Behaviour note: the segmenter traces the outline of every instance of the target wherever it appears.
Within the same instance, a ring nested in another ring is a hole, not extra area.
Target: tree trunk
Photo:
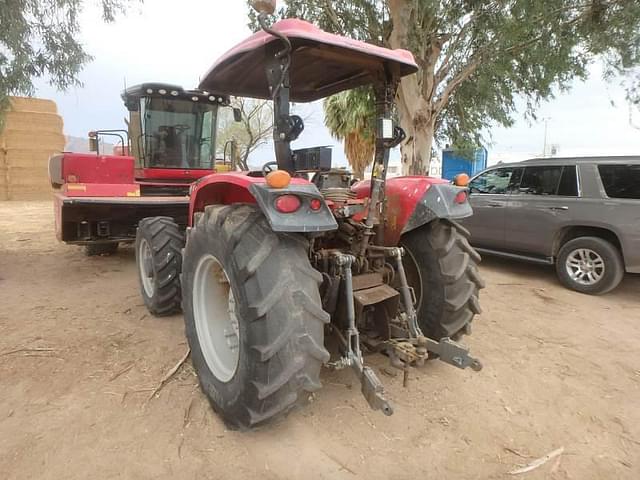
[[[432,145],[434,130],[433,124],[430,121],[423,125],[416,125],[416,122],[410,120],[406,122],[401,121],[401,125],[407,134],[407,140],[401,145],[402,175],[428,175],[430,166]],[[403,114],[401,113],[401,119]]]
[[[398,113],[401,127],[405,130],[407,138],[401,145],[402,173],[406,175],[423,175],[428,174],[429,170],[436,116],[431,103],[434,91],[435,71],[435,63],[440,52],[438,47],[432,46],[419,72],[415,74],[402,79],[397,94]],[[393,23],[393,27],[389,40],[391,48],[407,48],[408,31],[411,20],[413,5],[405,0],[389,0],[389,10]]]
[[[429,102],[422,95],[417,83],[417,74],[402,80],[397,97],[398,112],[401,126],[408,137],[401,145],[402,175],[426,175],[429,171],[432,144],[435,127],[435,118],[432,114]]]

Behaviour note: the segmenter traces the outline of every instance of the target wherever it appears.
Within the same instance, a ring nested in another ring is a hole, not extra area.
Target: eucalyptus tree
[[[603,61],[609,74],[624,71],[640,63],[640,2],[636,0],[290,0],[278,12],[281,17],[299,17],[315,23],[325,30],[393,48],[404,48],[412,52],[420,68],[419,73],[403,79],[398,91],[398,116],[408,138],[402,146],[403,169],[407,174],[428,172],[433,140],[450,143],[463,147],[482,141],[481,133],[494,124],[510,126],[516,113],[535,118],[535,111],[540,102],[569,87],[574,78],[587,78],[589,63]],[[525,112],[519,112],[517,98],[525,98]],[[255,16],[250,23],[255,26]]]

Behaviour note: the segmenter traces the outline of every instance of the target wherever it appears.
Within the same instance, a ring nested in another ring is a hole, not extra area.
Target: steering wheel
[[[265,177],[270,173],[276,170],[278,169],[272,167],[274,166],[278,167],[277,166],[277,162],[275,161],[265,163],[262,167],[262,172]]]

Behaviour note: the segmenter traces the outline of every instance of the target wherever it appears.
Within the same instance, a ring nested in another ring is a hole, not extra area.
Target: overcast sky
[[[80,76],[84,86],[61,93],[39,80],[37,96],[54,99],[64,120],[66,134],[82,137],[90,130],[100,128],[122,128],[127,114],[119,95],[124,87],[147,81],[158,81],[177,84],[187,88],[196,87],[200,77],[220,55],[248,35],[246,4],[244,0],[183,0],[179,2],[168,0],[148,0],[143,4],[136,4],[113,24],[105,24],[101,21],[99,9],[89,5],[81,17],[82,41],[88,53],[95,57]],[[624,100],[624,92],[617,81],[607,83],[602,80],[599,68],[594,65],[591,78],[586,82],[576,81],[570,91],[543,105],[538,112],[539,119],[547,118],[547,144],[557,144],[559,155],[640,154],[640,131],[630,126],[628,109]],[[513,128],[492,128],[493,143],[488,146],[490,162],[525,159],[542,153],[544,141],[544,121],[530,124],[521,115]],[[295,147],[335,144],[323,125],[320,105],[305,108],[308,126]],[[334,148],[334,164],[345,162],[341,146]],[[636,123],[640,123],[640,113]]]

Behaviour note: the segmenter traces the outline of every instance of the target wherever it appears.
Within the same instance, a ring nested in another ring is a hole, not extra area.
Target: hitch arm
[[[475,371],[480,371],[483,367],[481,362],[469,354],[468,348],[454,341],[447,337],[442,338],[439,342],[425,336],[427,342],[426,346],[428,351],[438,355],[438,359],[446,363],[461,369],[469,367]]]
[[[361,383],[361,390],[363,395],[372,409],[381,411],[388,416],[393,414],[393,408],[384,395],[384,387],[372,369],[364,364],[360,347],[359,333],[355,324],[353,287],[351,267],[354,257],[350,255],[335,252],[334,260],[336,265],[342,272],[345,285],[345,297],[348,321],[347,338],[342,334],[338,328],[332,328],[345,349],[345,355],[339,362],[340,366],[350,366],[356,373]]]

